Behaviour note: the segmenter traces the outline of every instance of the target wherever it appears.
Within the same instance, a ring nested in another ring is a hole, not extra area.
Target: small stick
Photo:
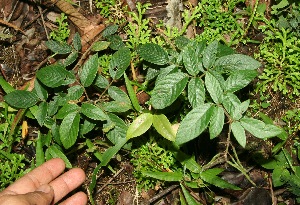
[[[124,168],[122,168],[111,178],[98,190],[97,190],[96,194],[98,194],[108,185],[124,170]]]
[[[21,32],[22,34],[26,35],[26,33],[20,28],[16,26],[15,25],[5,21],[1,19],[0,20],[0,24],[2,24],[12,28],[17,31]]]
[[[152,203],[156,201],[166,195],[170,192],[174,190],[180,186],[178,185],[173,185],[171,186],[166,189],[165,189],[156,195],[152,197],[149,201],[149,203]]]

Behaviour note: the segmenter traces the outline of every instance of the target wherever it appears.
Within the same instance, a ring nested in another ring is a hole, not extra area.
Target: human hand
[[[51,159],[22,177],[1,192],[0,193],[0,205],[48,205],[53,204],[58,202],[70,192],[79,186],[84,182],[85,178],[85,174],[82,169],[78,168],[74,168],[65,173],[61,175],[65,168],[65,162],[61,159],[57,158],[55,159]],[[64,205],[83,205],[87,204],[87,198],[86,194],[82,192],[79,192],[66,199],[59,204]]]

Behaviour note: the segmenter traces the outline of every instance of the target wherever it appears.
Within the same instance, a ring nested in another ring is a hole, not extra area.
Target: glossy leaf
[[[114,101],[109,101],[111,102],[107,102],[103,103],[103,109],[108,112],[112,112],[119,113],[125,112],[131,109],[132,109],[131,103],[130,102]]]
[[[93,82],[96,77],[96,75],[98,71],[98,54],[94,54],[85,62],[81,71],[79,74],[80,81],[83,86],[86,87],[90,86]]]
[[[115,86],[110,86],[108,89],[108,93],[110,97],[116,101],[124,102],[128,103],[132,103],[131,102],[128,96],[124,91],[119,88]]]
[[[103,121],[107,119],[107,115],[102,111],[102,109],[92,104],[88,103],[83,103],[81,106],[81,110],[82,114],[83,114],[89,118],[93,119],[94,120],[98,120]]]
[[[99,74],[98,76],[97,74],[95,81],[94,80],[94,85],[98,87],[99,88],[103,88],[103,89],[108,87],[109,86],[109,82],[108,82],[107,78],[106,78],[103,76]]]
[[[218,50],[218,41],[215,40],[206,47],[203,52],[203,66],[207,69],[211,68],[216,60],[216,58]]]
[[[74,145],[77,139],[78,135],[79,127],[80,117],[78,112],[71,112],[73,113],[69,113],[63,120],[60,126],[59,132],[60,136],[60,139],[65,149],[67,149]]]
[[[232,92],[232,93],[241,89],[248,85],[257,75],[258,74],[256,70],[238,70],[234,72],[227,78],[227,79],[224,86],[226,91],[228,92]]]
[[[66,59],[65,59],[63,63],[65,67],[66,67],[74,63],[78,57],[78,52],[74,52],[76,51],[72,52],[71,52]]]
[[[223,100],[223,90],[221,85],[217,78],[212,75],[211,73],[207,72],[206,71],[205,80],[205,84],[206,88],[214,102],[217,104],[220,104]]]
[[[67,54],[71,52],[72,51],[72,47],[65,42],[60,42],[52,40],[48,40],[50,41],[46,41],[45,44],[52,52],[59,54]]]
[[[184,118],[181,122],[178,130],[175,142],[178,145],[180,145],[187,142],[192,140],[200,135],[207,127],[209,123],[213,110],[210,104],[202,104],[204,105],[195,108],[190,111]]]
[[[34,83],[34,87],[33,92],[37,93],[36,94],[41,100],[46,101],[48,97],[48,93],[46,89],[39,81],[40,80],[35,79]]]
[[[4,91],[4,92],[8,94],[9,93],[15,90],[1,75],[0,77],[0,85]]]
[[[68,93],[65,97],[66,101],[74,101],[79,100],[82,96],[84,92],[84,88],[83,87],[79,85],[74,85],[76,86],[73,86],[69,88],[68,89]]]
[[[144,113],[139,116],[132,122],[128,128],[126,136],[127,139],[130,139],[141,135],[145,133],[151,126],[153,122],[153,115],[149,113]]]
[[[75,81],[75,76],[64,68],[63,66],[58,64],[53,64],[55,65],[52,65],[44,67],[38,71],[36,73],[37,78],[45,85],[48,87],[54,88],[63,85],[69,84]]]
[[[247,109],[249,105],[250,101],[248,100],[241,103],[237,96],[231,93],[227,93],[225,97],[224,96],[223,101],[222,103],[224,107],[231,117],[232,118],[235,120],[239,120],[243,115],[243,114]]]
[[[76,104],[71,104],[67,103],[61,107],[58,111],[56,115],[55,114],[56,119],[61,119],[65,118],[68,114],[79,110],[79,106]]]
[[[197,107],[198,106],[203,105],[205,100],[205,91],[204,82],[199,78],[193,78],[189,81],[188,86],[188,99],[193,108]]]
[[[242,126],[249,132],[256,137],[262,139],[264,139],[276,136],[282,133],[283,130],[280,128],[274,125],[269,124],[265,124],[265,123],[259,120],[245,117],[243,117],[240,121]]]
[[[146,171],[142,171],[142,174],[147,176],[153,178],[164,181],[175,181],[177,182],[182,180],[183,178],[183,174],[180,172],[156,172]]]
[[[183,49],[181,54],[182,56],[183,63],[185,67],[185,68],[190,75],[195,76],[201,71],[204,72],[203,66],[202,63],[202,53],[205,47],[205,42],[200,42],[192,41]]]
[[[11,92],[4,96],[4,100],[12,107],[17,108],[28,108],[34,106],[39,100],[38,96],[35,93],[23,90],[16,90],[12,92]]]
[[[133,107],[136,111],[140,111],[141,109],[141,108],[138,101],[136,94],[132,86],[130,81],[125,73],[124,72],[125,83],[127,91]]]
[[[112,55],[112,58],[110,62],[109,68],[109,72],[112,78],[115,79],[119,79],[124,73],[124,72],[130,64],[131,59],[131,55],[130,50],[126,47],[122,47]]]
[[[244,148],[245,148],[246,144],[246,138],[245,129],[244,129],[239,121],[236,121],[231,123],[231,129],[234,136],[238,143]]]
[[[156,109],[162,109],[172,104],[178,97],[184,89],[187,83],[188,79],[188,78],[184,73],[178,72],[177,73],[173,73],[168,75],[164,78],[157,82],[152,92],[151,102],[152,106]]]
[[[248,56],[241,54],[230,54],[232,55],[228,55],[221,57],[215,62],[215,66],[234,72],[238,70],[254,70],[260,67],[261,65],[258,61],[249,56]]]
[[[163,114],[157,114],[153,115],[153,126],[159,134],[163,136],[165,138],[171,141],[175,141],[176,135],[176,133],[172,127],[172,126],[167,117]]]
[[[218,107],[212,107],[213,111],[210,121],[209,131],[210,135],[210,139],[214,139],[216,137],[222,132],[224,123],[225,116],[224,111],[222,107],[216,106]]]
[[[156,44],[152,43],[147,43],[142,45],[141,45],[138,50],[138,52],[143,59],[148,62],[158,65],[164,65],[168,63],[169,62],[169,58],[167,52],[160,46]]]
[[[38,108],[35,118],[36,118],[38,122],[41,127],[43,126],[47,115],[47,111],[48,105],[46,102],[41,102],[38,107]]]

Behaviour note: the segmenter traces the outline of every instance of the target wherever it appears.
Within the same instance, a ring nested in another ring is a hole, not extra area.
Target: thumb
[[[25,194],[24,197],[25,197],[27,202],[31,205],[39,204],[40,205],[50,205],[53,200],[54,196],[54,192],[52,187],[50,185],[46,184],[45,184],[41,186],[40,186],[36,191]]]

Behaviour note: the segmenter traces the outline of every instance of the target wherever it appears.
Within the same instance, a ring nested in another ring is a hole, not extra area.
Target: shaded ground
[[[60,15],[60,10],[54,1],[43,1],[42,5],[34,1],[20,1],[16,0],[10,1],[0,0],[0,8],[4,8],[0,14],[1,32],[12,36],[1,40],[0,47],[1,72],[6,80],[19,89],[33,81],[36,71],[47,63],[51,63],[56,59],[48,59],[51,54],[44,44],[51,31],[57,27],[54,21],[55,17]],[[204,204],[212,204],[215,200],[215,204],[243,204],[247,205],[254,204],[268,205],[275,201],[279,202],[284,201],[291,205],[295,203],[291,195],[285,189],[273,190],[272,185],[271,174],[259,167],[253,160],[253,156],[261,154],[269,156],[273,145],[271,141],[263,142],[248,136],[249,148],[245,150],[237,150],[242,165],[246,167],[252,183],[243,175],[235,169],[224,163],[225,159],[220,157],[215,165],[227,169],[223,174],[224,179],[242,188],[242,191],[222,190],[218,189],[202,191],[198,193],[192,192],[193,196]],[[111,164],[114,174],[107,168],[99,172],[97,184],[94,194],[94,198],[99,205],[104,204],[157,204],[179,204],[179,185],[171,184],[157,190],[152,190],[138,194],[135,179],[132,174],[134,168],[130,163],[128,153],[121,151],[121,160],[114,158]],[[70,21],[69,27],[71,31],[71,38],[77,30],[83,36],[91,30],[96,28],[97,32],[87,38],[87,41],[93,41],[105,25],[105,20],[99,15],[99,11],[87,1],[75,1],[76,6],[75,10],[84,16],[78,16],[83,23],[75,24]],[[197,154],[197,161],[202,165],[208,163],[214,155],[225,150],[226,136],[221,136],[218,140],[213,142],[204,138],[192,142]],[[73,154],[72,164],[84,169],[87,175],[87,180],[81,189],[87,192],[92,173],[98,162],[95,158],[90,157],[88,152],[82,151],[82,153]],[[270,98],[272,106],[269,107],[267,113],[274,119],[279,119],[284,111],[290,107],[300,107],[294,103],[273,92]],[[164,9],[167,1],[152,1],[154,6],[148,11],[147,16],[155,18],[163,18],[166,14]],[[255,45],[239,45],[237,51],[251,56],[256,49]],[[16,150],[22,150],[30,157],[34,156],[32,149],[22,144],[16,145]],[[29,140],[35,138],[34,125],[30,125]],[[261,34],[254,30],[248,34],[262,39]],[[136,3],[131,1],[123,1],[131,7]],[[254,1],[247,1],[247,5],[254,5]],[[208,149],[199,149],[200,145]],[[271,2],[266,1],[268,8]],[[86,25],[85,22],[92,22],[94,23]],[[255,100],[261,96],[253,96]],[[86,50],[89,44],[87,42]]]

